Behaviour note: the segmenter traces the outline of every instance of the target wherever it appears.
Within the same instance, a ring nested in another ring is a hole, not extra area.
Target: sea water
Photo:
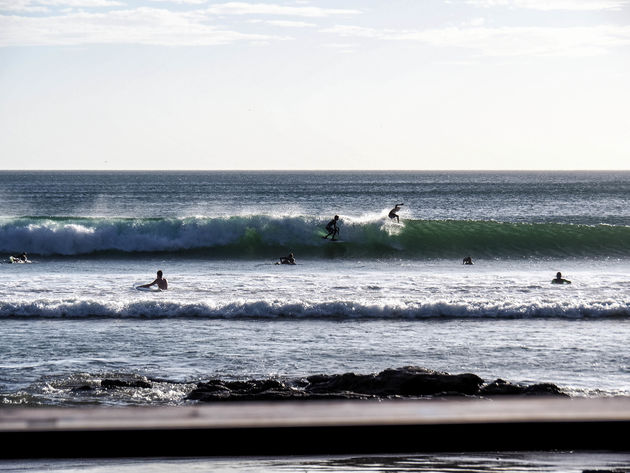
[[[489,381],[500,378],[517,383],[551,382],[574,396],[630,395],[630,172],[1,172],[0,177],[0,329],[0,404],[4,406],[183,405],[196,382],[211,378],[234,379],[301,377],[321,373],[370,373],[409,364],[451,373],[472,372]],[[104,378],[151,381],[151,388],[95,389]],[[142,293],[135,286],[153,281],[159,269],[170,282],[168,291]],[[339,214],[339,242],[323,238],[325,224]],[[9,264],[8,256],[27,252],[31,264]],[[291,251],[295,254],[297,266],[274,264]],[[401,203],[400,223],[387,217],[396,203]],[[550,284],[558,270],[573,284]],[[474,265],[462,265],[464,256],[471,256]]]

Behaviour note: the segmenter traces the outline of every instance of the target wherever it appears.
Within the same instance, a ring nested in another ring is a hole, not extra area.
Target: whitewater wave
[[[630,227],[607,225],[581,225],[550,223],[518,223],[487,221],[436,220],[408,220],[399,225],[381,217],[362,219],[343,218],[340,227],[340,243],[334,244],[321,238],[325,233],[323,229],[327,220],[315,217],[279,217],[253,215],[232,217],[148,218],[113,218],[29,217],[0,219],[0,251],[7,253],[25,252],[40,255],[78,255],[163,252],[215,256],[232,256],[257,257],[288,250],[299,251],[301,256],[327,257],[334,256],[359,257],[459,257],[468,253],[479,257],[630,256]]]
[[[42,300],[26,302],[0,302],[0,317],[34,317],[84,319],[95,318],[213,318],[300,319],[334,318],[339,319],[422,319],[445,318],[567,318],[605,318],[630,316],[630,303],[607,300],[570,303],[564,302],[551,303],[535,302],[474,302],[470,303],[443,301],[392,304],[364,303],[350,301],[320,302],[315,303],[303,302],[290,303],[263,301],[231,302],[227,303],[163,301],[105,302],[96,300],[57,301]]]

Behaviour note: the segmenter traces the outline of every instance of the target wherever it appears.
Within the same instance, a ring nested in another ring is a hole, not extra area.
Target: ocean
[[[630,172],[18,172],[0,171],[0,405],[6,407],[150,406],[191,404],[186,398],[197,382],[215,378],[230,380],[299,378],[315,374],[370,373],[408,365],[453,373],[473,372],[489,382],[500,377],[513,383],[554,383],[571,396],[630,396]],[[167,291],[139,291],[136,286],[154,281],[157,270],[162,270],[170,285]],[[338,242],[323,238],[326,224],[336,215],[340,216]],[[128,381],[129,387],[105,390],[99,383],[106,378]],[[26,252],[31,264],[10,264],[9,257]],[[399,223],[387,217],[390,209],[401,202]],[[288,253],[294,253],[297,265],[275,264]],[[573,284],[550,284],[558,271]],[[468,255],[474,264],[461,264]]]

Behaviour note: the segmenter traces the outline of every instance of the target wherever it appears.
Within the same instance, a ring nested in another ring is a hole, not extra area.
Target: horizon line
[[[0,169],[0,172],[629,172],[630,168],[624,169],[615,168],[585,169],[581,168],[573,169],[467,169],[358,169],[254,169],[149,169],[105,169],[101,168],[89,169],[88,168],[76,169],[38,168],[40,169]]]

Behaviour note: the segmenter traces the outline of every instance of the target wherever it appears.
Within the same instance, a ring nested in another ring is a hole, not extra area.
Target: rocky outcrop
[[[417,367],[409,366],[397,369],[388,369],[377,374],[361,375],[350,373],[339,375],[317,375],[306,378],[309,384],[305,387],[306,392],[317,393],[337,393],[346,392],[357,393],[381,397],[400,396],[406,397],[417,396],[456,394],[475,394],[483,383],[482,379],[473,374],[467,374],[453,375]]]
[[[117,379],[103,379],[100,384],[102,388],[112,389],[113,388],[150,388],[152,387],[151,383],[145,381],[137,380],[129,381]]]
[[[566,396],[557,385],[549,383],[542,383],[530,385],[521,385],[508,382],[501,379],[497,379],[491,383],[485,385],[480,389],[479,394],[483,396],[513,395],[538,396],[542,395],[559,396]]]
[[[564,395],[558,387],[552,384],[537,384],[526,386],[513,384],[500,379],[487,384],[477,375],[468,373],[462,374],[452,374],[411,366],[394,369],[388,369],[376,374],[358,374],[352,373],[310,376],[305,379],[297,379],[281,381],[272,379],[241,381],[226,381],[215,379],[198,384],[187,397],[187,399],[205,402],[222,401],[239,401],[254,400],[258,401],[283,400],[361,399],[390,399],[459,396],[543,395]]]

